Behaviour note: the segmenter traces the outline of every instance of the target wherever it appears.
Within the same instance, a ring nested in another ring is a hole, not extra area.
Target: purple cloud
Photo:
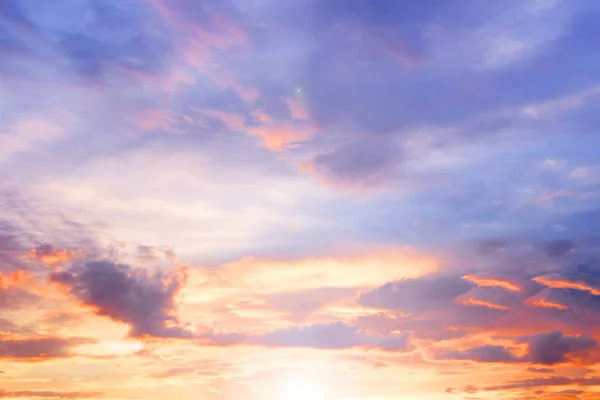
[[[106,261],[93,261],[66,271],[55,272],[50,275],[50,280],[65,285],[73,295],[80,299],[84,304],[94,307],[96,314],[109,317],[117,321],[124,322],[132,326],[130,335],[136,337],[144,336],[177,337],[191,337],[190,332],[179,326],[179,320],[173,315],[175,306],[174,297],[181,286],[181,282],[178,277],[168,276],[159,272],[152,275],[145,269],[134,269],[126,265],[116,264]]]
[[[253,335],[241,333],[223,333],[215,332],[198,334],[195,338],[208,340],[210,343],[221,346],[228,346],[244,344],[251,344],[269,347],[293,347],[337,350],[355,348],[376,348],[391,352],[408,350],[410,343],[410,332],[380,334],[369,332],[343,322],[332,322],[334,323],[317,324],[305,326],[293,326],[289,328],[281,329],[262,334]]]
[[[401,334],[377,335],[361,331],[359,328],[347,325],[341,322],[335,322],[337,323],[313,325],[305,327],[293,327],[272,332],[265,335],[259,338],[252,339],[252,341],[266,346],[287,347],[306,347],[324,349],[340,349],[358,347],[372,347],[392,351],[406,350],[409,343],[409,333],[405,332]]]
[[[548,332],[514,338],[515,344],[526,343],[528,348],[523,356],[516,356],[514,350],[498,345],[486,345],[465,350],[454,350],[438,352],[437,359],[471,360],[477,362],[500,363],[525,363],[553,365],[571,361],[576,357],[580,357],[597,347],[597,343],[594,339],[582,336],[565,336],[559,331]],[[529,369],[535,372],[553,372],[548,369]]]
[[[438,355],[438,359],[470,360],[485,363],[506,362],[515,362],[518,358],[506,348],[502,346],[490,345],[483,345],[485,346],[476,347],[471,349],[460,351],[449,351]]]
[[[359,302],[363,305],[376,308],[387,308],[407,312],[428,312],[433,310],[446,308],[451,305],[455,298],[468,292],[473,286],[472,284],[463,280],[459,277],[451,276],[429,276],[421,278],[401,280],[401,281],[388,283],[380,287],[361,295]]]
[[[67,358],[75,355],[72,351],[74,347],[85,344],[95,343],[95,340],[75,337],[69,338],[44,338],[10,339],[4,339],[0,340],[0,359],[11,360],[34,361],[46,361],[58,358]]]
[[[392,144],[382,140],[373,140],[369,141],[361,141],[345,144],[331,153],[318,154],[312,161],[312,165],[321,176],[334,182],[346,185],[360,184],[362,186],[374,186],[385,184],[393,175],[394,166],[402,161],[401,151]]]
[[[581,336],[565,336],[559,331],[543,333],[533,335],[525,336],[518,339],[517,343],[527,343],[527,351],[523,359],[533,363],[551,365],[568,361],[570,356],[587,352],[598,346],[597,342],[592,338]]]

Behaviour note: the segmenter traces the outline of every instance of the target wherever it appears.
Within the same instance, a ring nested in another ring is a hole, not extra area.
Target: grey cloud
[[[507,362],[513,362],[517,361],[517,357],[504,347],[503,346],[489,345],[477,347],[471,349],[460,351],[450,351],[441,353],[437,355],[437,359],[469,360],[486,363]]]
[[[69,288],[70,292],[86,304],[94,307],[96,314],[110,317],[115,320],[130,324],[132,328],[130,335],[137,337],[145,335],[167,337],[190,337],[190,332],[179,326],[179,321],[173,314],[175,309],[174,296],[180,288],[181,282],[175,277],[169,277],[159,273],[152,275],[145,269],[134,269],[126,265],[116,264],[106,261],[93,261],[67,271],[53,273],[50,277],[51,281],[58,282]]]
[[[16,230],[7,226],[2,229],[1,219],[0,222],[0,271],[9,271],[23,268],[25,266],[23,260],[19,257],[25,250],[21,243],[18,240],[16,234]]]
[[[554,371],[554,369],[548,368],[541,368],[531,367],[527,369],[528,371],[536,373],[553,373]]]
[[[29,291],[23,288],[17,287],[9,287],[5,289],[0,287],[0,309],[17,309],[31,306],[40,300],[40,296]]]
[[[322,176],[344,184],[359,183],[366,186],[371,186],[384,183],[391,177],[394,166],[402,161],[401,151],[392,144],[380,139],[367,141],[354,142],[346,144],[332,152],[318,155],[312,161],[318,173]]]
[[[594,339],[581,336],[564,336],[560,331],[553,331],[514,338],[516,343],[527,343],[527,352],[522,356],[516,356],[510,349],[503,346],[493,345],[487,345],[473,348],[466,350],[460,350],[442,351],[437,354],[437,358],[442,359],[469,360],[480,362],[501,363],[527,363],[553,365],[569,361],[574,356],[581,355],[598,346]],[[533,372],[553,372],[549,369],[529,369]]]
[[[395,282],[388,283],[371,291],[365,293],[360,296],[359,301],[361,305],[377,308],[385,308],[409,312],[426,312],[441,308],[447,308],[455,298],[468,292],[474,286],[457,276],[428,276],[415,279],[407,279]]]
[[[39,338],[17,339],[13,340],[7,339],[0,340],[0,359],[11,360],[44,361],[59,358],[66,358],[74,356],[72,349],[77,346],[85,344],[95,343],[95,340],[84,338],[73,337],[71,338]]]
[[[390,351],[406,350],[409,342],[409,335],[407,332],[400,334],[376,335],[361,331],[356,327],[347,325],[341,322],[336,323],[315,325],[304,327],[294,327],[269,333],[260,338],[254,339],[255,342],[268,346],[297,347],[307,347],[325,349],[339,349],[357,347],[375,347]]]
[[[566,254],[571,251],[575,248],[575,244],[571,240],[565,239],[558,239],[556,240],[550,241],[542,243],[542,248],[549,256],[554,257],[560,257]]]
[[[72,71],[87,79],[102,81],[121,73],[123,69],[150,74],[157,74],[163,72],[174,56],[172,40],[169,31],[158,14],[149,4],[135,3],[118,4],[104,0],[74,2],[50,2],[42,10],[25,2],[16,2],[8,0],[0,7],[0,16],[4,16],[5,21],[29,28],[29,32],[35,39],[36,46],[28,46],[19,40],[16,45],[23,49],[22,54],[30,58],[50,63],[60,68],[65,60]],[[48,53],[57,55],[48,60]],[[57,25],[58,15],[63,22]],[[147,29],[151,24],[153,29]]]
[[[244,344],[251,344],[269,347],[300,347],[320,349],[343,349],[359,347],[376,348],[388,351],[400,351],[407,350],[410,344],[410,332],[396,333],[385,333],[380,335],[365,331],[355,326],[349,325],[343,322],[324,323],[306,326],[295,326],[262,334],[250,335],[242,333],[224,333],[214,332],[199,334],[196,338],[209,340],[213,344],[221,346],[228,346]]]
[[[489,386],[482,388],[479,390],[491,391],[521,389],[528,389],[542,387],[565,386],[572,385],[576,385],[584,387],[595,386],[600,385],[600,378],[571,378],[559,376],[554,377],[529,379],[517,381],[512,381],[505,384]]]
[[[590,350],[598,345],[594,339],[583,336],[565,336],[559,331],[543,333],[534,335],[524,336],[518,339],[518,343],[527,343],[528,347],[527,352],[523,357],[523,359],[533,363],[552,365],[563,362],[568,361],[570,356]]]

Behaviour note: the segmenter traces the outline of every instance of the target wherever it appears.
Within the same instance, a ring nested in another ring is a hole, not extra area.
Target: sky
[[[0,399],[211,400],[353,400],[600,399],[600,113],[600,2],[593,0],[0,0]]]

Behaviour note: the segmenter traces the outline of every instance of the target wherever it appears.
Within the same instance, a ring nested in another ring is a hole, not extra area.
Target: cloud
[[[76,355],[71,351],[76,347],[80,345],[95,343],[95,340],[75,337],[69,338],[50,338],[42,337],[38,338],[16,339],[9,338],[0,339],[0,358],[7,360],[30,362],[46,361],[59,358],[68,358]]]
[[[161,256],[169,260],[175,260],[175,253],[172,249],[167,247],[159,248],[151,246],[143,245],[138,245],[135,251],[136,255],[135,257],[139,262],[144,263],[149,263],[159,261],[161,258]]]
[[[554,376],[556,377],[540,378],[512,381],[504,384],[487,386],[479,390],[492,391],[522,389],[529,389],[541,387],[566,386],[570,386],[575,385],[583,387],[597,386],[600,385],[600,378],[572,378],[561,376]]]
[[[581,336],[565,336],[559,331],[543,333],[519,338],[517,343],[527,343],[527,351],[523,359],[533,363],[551,365],[565,362],[571,360],[573,356],[582,355],[597,347],[597,342],[592,338]]]
[[[12,334],[19,333],[27,333],[29,329],[25,328],[22,328],[10,321],[6,319],[2,318],[0,318],[0,332]]]
[[[208,359],[204,359],[197,362],[185,362],[182,366],[172,367],[154,372],[149,375],[151,378],[158,379],[178,378],[187,377],[192,378],[200,376],[213,376],[218,373],[226,373],[232,371],[232,364],[218,360]]]
[[[437,354],[437,358],[442,359],[469,360],[479,362],[502,363],[527,363],[552,365],[575,361],[584,357],[592,350],[597,347],[597,343],[594,339],[582,336],[564,336],[559,330],[514,338],[516,344],[527,344],[527,349],[523,355],[519,355],[512,349],[497,345],[486,345],[465,350],[459,350],[443,351]]]
[[[565,305],[551,301],[541,297],[534,296],[530,298],[526,301],[526,304],[531,306],[545,308],[550,308],[565,311],[570,308]]]
[[[70,171],[50,180],[40,179],[31,187],[37,196],[54,199],[55,204],[66,209],[82,210],[79,220],[86,223],[101,220],[123,241],[157,247],[176,242],[178,256],[192,262],[205,263],[235,259],[249,254],[256,255],[273,248],[282,248],[290,245],[289,237],[297,238],[291,243],[301,248],[315,242],[311,233],[317,234],[329,227],[308,213],[326,213],[325,206],[337,200],[326,189],[313,187],[311,179],[301,177],[280,162],[269,152],[256,146],[247,138],[236,136],[237,140],[210,140],[189,135],[165,141],[153,140],[145,147],[125,152],[120,157],[106,156],[94,157],[80,169]],[[302,226],[302,230],[296,234],[289,228],[295,225]],[[122,224],[124,217],[129,223]],[[198,247],[200,241],[204,246]]]
[[[559,257],[563,256],[574,249],[575,245],[572,240],[564,239],[556,239],[558,240],[549,241],[542,244],[543,249],[549,256],[554,257]]]
[[[567,335],[593,336],[598,328],[597,317],[600,312],[600,299],[590,291],[596,284],[595,272],[581,264],[581,259],[572,261],[579,263],[558,268],[567,278],[557,277],[549,279],[549,270],[543,261],[536,265],[538,259],[545,260],[539,253],[528,253],[536,247],[523,247],[523,255],[507,257],[503,252],[498,255],[487,255],[483,262],[491,263],[492,267],[461,274],[451,274],[449,266],[441,265],[438,272],[411,279],[390,282],[373,289],[363,291],[358,298],[358,304],[368,308],[402,314],[392,319],[385,314],[360,317],[368,326],[390,326],[413,331],[415,337],[439,340],[484,331],[488,333],[514,337],[554,330],[560,331]],[[513,270],[512,266],[529,264],[529,269]],[[568,338],[566,342],[583,340]],[[574,360],[580,362],[581,356],[577,355]],[[496,257],[501,263],[495,262]]]
[[[470,297],[457,298],[457,301],[463,305],[472,306],[486,307],[486,308],[505,311],[509,310],[509,308],[503,305],[490,302],[484,300],[480,300]]]
[[[100,246],[95,235],[103,228],[98,222],[80,223],[72,209],[57,207],[46,199],[42,200],[26,190],[19,190],[13,177],[7,177],[6,184],[0,187],[0,209],[2,213],[0,220],[0,261],[7,260],[0,264],[0,270],[10,271],[19,269],[26,270],[32,273],[41,272],[41,267],[45,262],[56,266],[82,256],[84,246],[89,255],[101,253]]]
[[[544,285],[550,288],[559,289],[572,289],[590,292],[593,296],[600,296],[600,290],[593,287],[584,282],[577,282],[573,281],[568,278],[562,278],[556,275],[550,275],[548,276],[540,276],[533,278],[534,281]]]
[[[510,278],[496,277],[483,277],[471,275],[466,275],[461,278],[476,285],[482,287],[497,287],[505,289],[510,291],[517,292],[521,291],[521,288],[515,283],[511,282]]]
[[[383,140],[372,140],[370,141],[359,141],[345,144],[331,152],[317,155],[304,167],[314,171],[320,176],[334,185],[369,187],[382,185],[392,178],[395,166],[400,163],[402,158],[400,149],[396,148],[394,144]]]
[[[528,325],[515,309],[519,310],[519,301],[523,298],[522,294],[501,288],[477,287],[460,277],[465,275],[449,275],[442,273],[388,283],[361,294],[358,299],[358,304],[380,310],[389,310],[400,315],[391,320],[384,314],[362,319],[370,326],[376,327],[383,325],[412,331],[415,337],[431,340],[442,340],[464,336],[471,332],[479,331],[483,329],[493,332],[503,330],[519,330]]]
[[[89,79],[103,80],[109,77],[109,73],[125,69],[134,70],[139,73],[157,74],[165,71],[172,49],[172,45],[167,38],[156,35],[135,33],[129,37],[123,38],[117,42],[106,42],[101,39],[101,31],[99,35],[95,37],[91,35],[82,33],[74,33],[63,35],[60,39],[59,45],[62,52],[70,63],[73,70]],[[115,16],[110,14],[121,10],[110,10],[111,7],[96,7],[94,18],[101,23],[110,23]]]
[[[0,307],[7,310],[12,309],[17,309],[30,306],[38,302],[41,298],[39,295],[31,291],[29,285],[34,279],[31,275],[19,270],[4,275],[0,270]]]
[[[20,391],[0,390],[0,398],[45,398],[68,399],[85,399],[98,398],[103,397],[103,392],[64,392],[36,390],[26,390]]]
[[[320,311],[334,313],[333,307],[337,304],[349,303],[356,295],[357,289],[352,287],[334,287],[328,286],[319,288],[296,290],[271,294],[265,296],[265,305],[273,310],[284,312],[291,321],[303,321],[310,318]],[[351,312],[356,308],[351,305],[348,310]],[[257,310],[258,316],[264,310]],[[360,309],[355,311],[360,313]]]
[[[307,348],[337,350],[355,348],[375,348],[387,351],[403,351],[409,348],[410,332],[379,334],[367,332],[343,322],[326,323],[306,326],[296,326],[255,335],[240,333],[225,334],[216,332],[199,334],[199,338],[204,339],[213,345],[226,346],[245,344],[261,345],[267,347]]]
[[[578,398],[582,394],[585,399],[587,394],[594,396],[595,392],[588,392],[584,390],[568,389],[557,391],[544,390],[544,389],[563,386],[568,387],[572,386],[585,387],[591,387],[598,386],[600,382],[599,378],[571,378],[564,376],[554,376],[547,378],[538,378],[510,381],[504,384],[483,386],[468,385],[461,389],[449,388],[445,392],[456,394],[461,392],[470,394],[474,394],[483,391],[510,391],[527,389],[527,392],[522,393],[524,399],[532,399],[536,398],[549,399],[573,399]],[[533,389],[538,389],[532,393]],[[532,396],[527,396],[530,392]],[[595,397],[588,397],[594,399]]]
[[[0,16],[5,20],[14,22],[18,24],[25,25],[29,25],[29,21],[27,20],[23,6],[19,1],[15,0],[6,0],[0,7]]]
[[[449,276],[440,276],[434,275],[413,279],[407,279],[395,282],[388,283],[378,288],[362,294],[359,301],[362,305],[378,308],[387,308],[401,311],[412,312],[426,312],[435,309],[443,309],[448,307],[455,298],[468,292],[473,286],[473,285],[457,277]]]
[[[451,351],[440,354],[437,358],[442,359],[469,360],[486,363],[505,362],[515,362],[518,358],[506,348],[502,346],[490,345],[483,346],[477,347],[471,349],[460,351]]]
[[[0,271],[9,271],[24,268],[23,261],[20,256],[24,250],[24,246],[20,243],[15,231],[11,228],[0,229]],[[9,232],[2,232],[5,230]]]
[[[222,264],[218,270],[210,273],[216,280],[229,282],[232,286],[243,287],[250,286],[252,291],[266,293],[275,293],[290,292],[315,288],[315,284],[322,288],[352,288],[373,286],[389,280],[392,276],[401,277],[412,277],[436,270],[437,260],[422,255],[410,248],[379,247],[371,248],[367,247],[329,256],[294,259],[273,259],[257,257],[247,257],[230,263]]]
[[[131,326],[130,335],[136,337],[147,336],[172,337],[190,337],[190,332],[179,326],[179,320],[174,316],[175,308],[175,302],[174,298],[180,289],[183,280],[183,276],[169,275],[158,272],[151,274],[146,269],[135,269],[128,266],[105,261],[92,261],[65,271],[53,272],[50,276],[50,280],[63,285],[84,304],[92,307],[97,315],[106,316],[116,321],[127,323]]]
[[[199,331],[219,332],[237,334],[247,333],[249,325],[256,334],[281,329],[298,324],[304,325],[342,322],[352,325],[355,318],[364,315],[371,315],[379,312],[356,304],[356,297],[361,289],[375,286],[389,280],[391,276],[412,276],[436,269],[436,260],[422,256],[411,249],[393,248],[357,248],[350,250],[345,247],[322,256],[295,258],[283,258],[249,257],[216,266],[189,269],[186,286],[181,290],[181,296],[184,300],[180,307],[181,319],[187,322],[205,321]],[[221,338],[228,343],[239,339],[226,335]],[[373,332],[380,331],[374,327]]]
[[[66,66],[87,79],[100,80],[111,78],[110,74],[121,73],[125,70],[133,70],[140,73],[153,74],[163,72],[172,56],[172,43],[168,31],[151,7],[140,7],[136,5],[117,6],[109,1],[95,2],[83,1],[75,3],[63,3],[49,4],[43,11],[24,3],[9,8],[12,12],[4,14],[9,21],[27,25],[30,29],[30,34],[38,40],[37,46],[28,46],[28,56],[32,58],[43,58],[49,52],[55,51],[57,56],[51,63],[58,67],[64,59],[68,62]],[[84,17],[75,20],[64,16],[80,15]],[[148,29],[150,20],[154,28]]]
[[[408,125],[423,122],[444,122],[465,117],[468,111],[478,113],[490,108],[512,95],[501,85],[510,81],[511,74],[484,74],[482,69],[501,69],[522,68],[521,73],[529,75],[534,68],[521,67],[521,62],[537,55],[540,50],[547,45],[551,47],[563,30],[553,30],[570,16],[566,13],[562,15],[560,6],[534,10],[531,2],[511,2],[501,9],[475,10],[473,1],[461,1],[452,10],[440,2],[426,8],[390,1],[363,4],[335,1],[315,6],[316,23],[311,27],[321,39],[308,64],[309,79],[307,84],[311,111],[319,122],[331,125],[348,125],[370,133],[390,132]],[[494,87],[501,91],[496,99],[485,99],[478,96],[480,87]],[[461,46],[447,40],[446,35],[458,36],[468,46]],[[461,83],[460,74],[465,74],[471,89]],[[341,22],[327,24],[335,15],[342,16]],[[517,31],[527,31],[526,35],[514,36]],[[521,97],[512,97],[513,101],[523,101]],[[558,23],[551,26],[549,20]]]
[[[527,369],[528,371],[536,373],[553,373],[554,371],[554,369],[548,368],[541,368],[531,367]]]
[[[390,351],[406,350],[408,346],[409,336],[407,332],[396,334],[382,335],[370,334],[366,332],[361,332],[357,327],[349,326],[343,323],[340,322],[336,323],[315,325],[304,327],[294,327],[269,333],[258,339],[253,339],[252,341],[268,346],[295,347],[306,347],[324,349],[340,349],[357,347],[378,348]]]
[[[53,266],[67,263],[83,254],[83,250],[79,249],[76,251],[72,251],[65,249],[62,250],[56,249],[52,244],[44,243],[29,251],[26,256],[27,256],[31,259],[36,259],[46,266]]]

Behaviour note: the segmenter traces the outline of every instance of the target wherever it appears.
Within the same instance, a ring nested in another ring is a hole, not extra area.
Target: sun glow
[[[279,388],[277,400],[325,400],[327,397],[324,383],[314,379],[303,378],[289,378],[282,381]]]

